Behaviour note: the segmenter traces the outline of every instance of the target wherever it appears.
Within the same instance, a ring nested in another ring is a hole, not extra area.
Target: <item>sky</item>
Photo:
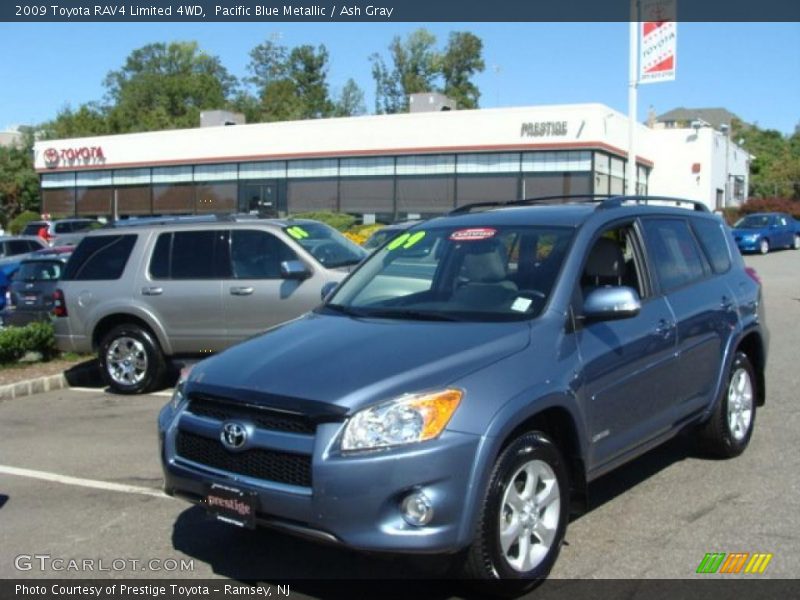
[[[21,124],[37,124],[55,117],[59,110],[104,98],[103,79],[108,72],[120,67],[132,50],[152,42],[196,40],[207,53],[217,55],[233,76],[246,77],[249,50],[268,38],[290,46],[325,43],[330,53],[329,83],[335,92],[352,76],[365,92],[368,111],[374,111],[374,83],[371,76],[369,54],[385,51],[391,39],[425,25],[443,46],[450,31],[471,31],[483,39],[486,71],[475,78],[481,92],[481,108],[598,102],[627,113],[628,23],[181,23],[0,23],[0,36],[6,49],[0,57],[0,131]],[[651,106],[658,115],[676,107],[725,107],[748,122],[790,134],[800,122],[800,23],[678,23],[677,78],[672,82],[639,86],[638,118],[644,121]]]

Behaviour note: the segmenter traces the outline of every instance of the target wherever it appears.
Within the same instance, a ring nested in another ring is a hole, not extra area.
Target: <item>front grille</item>
[[[198,396],[192,395],[190,399],[188,411],[195,415],[208,417],[221,421],[236,419],[244,419],[250,421],[260,429],[302,434],[315,434],[315,425],[309,418],[303,415],[287,413],[249,405],[241,405],[221,399],[204,396]]]
[[[304,487],[311,487],[311,456],[255,448],[239,452],[229,452],[219,441],[180,430],[177,435],[176,446],[178,456],[191,461],[217,469],[258,479]]]

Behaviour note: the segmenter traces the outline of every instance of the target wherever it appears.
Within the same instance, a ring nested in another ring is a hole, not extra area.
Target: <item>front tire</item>
[[[149,331],[135,324],[123,324],[112,329],[103,339],[100,346],[99,357],[105,379],[110,387],[116,392],[122,394],[137,394],[149,392],[158,387],[162,382],[166,368],[166,361],[158,344]]]
[[[794,239],[792,247],[795,250],[800,250],[800,234],[795,234]]]
[[[500,579],[515,592],[523,592],[532,588],[548,575],[557,558],[566,530],[569,513],[569,476],[563,456],[556,444],[542,432],[529,432],[518,437],[507,447],[496,461],[482,507],[476,538],[467,553],[464,572],[467,577],[486,580]]]
[[[756,414],[757,384],[758,380],[751,362],[746,354],[737,351],[728,373],[727,384],[716,404],[713,414],[701,431],[701,444],[705,451],[714,456],[722,458],[730,458],[740,455],[747,448],[753,432]]]
[[[764,255],[769,253],[770,249],[770,245],[768,240],[766,239],[762,239],[759,244],[759,250],[760,254]]]

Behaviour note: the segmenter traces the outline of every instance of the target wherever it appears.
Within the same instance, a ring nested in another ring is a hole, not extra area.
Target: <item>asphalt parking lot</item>
[[[0,578],[35,577],[169,577],[259,579],[276,583],[292,578],[383,578],[414,577],[420,574],[403,559],[367,556],[339,548],[322,546],[269,531],[244,531],[207,519],[201,509],[160,494],[161,472],[157,454],[156,416],[169,392],[139,397],[115,396],[97,388],[54,392],[0,403]],[[767,405],[758,413],[752,445],[742,457],[729,461],[708,460],[696,453],[690,437],[678,438],[591,485],[592,510],[572,521],[552,578],[693,578],[698,565],[707,552],[769,552],[775,555],[762,577],[785,578],[800,574],[800,454],[798,450],[800,370],[795,352],[800,338],[800,252],[786,251],[746,258],[764,280],[771,342],[767,378]],[[20,555],[48,555],[52,558],[103,560],[106,566],[119,559],[127,561],[125,569],[100,572],[57,571],[32,561],[30,570],[18,570]],[[192,571],[164,570],[182,559],[194,562]],[[160,564],[144,565],[155,558]]]

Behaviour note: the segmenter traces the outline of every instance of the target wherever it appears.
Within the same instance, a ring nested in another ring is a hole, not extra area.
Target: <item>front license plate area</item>
[[[237,488],[213,483],[208,489],[205,500],[206,507],[209,514],[218,520],[240,527],[254,529],[256,524],[255,520],[256,506],[256,493],[244,491]]]

